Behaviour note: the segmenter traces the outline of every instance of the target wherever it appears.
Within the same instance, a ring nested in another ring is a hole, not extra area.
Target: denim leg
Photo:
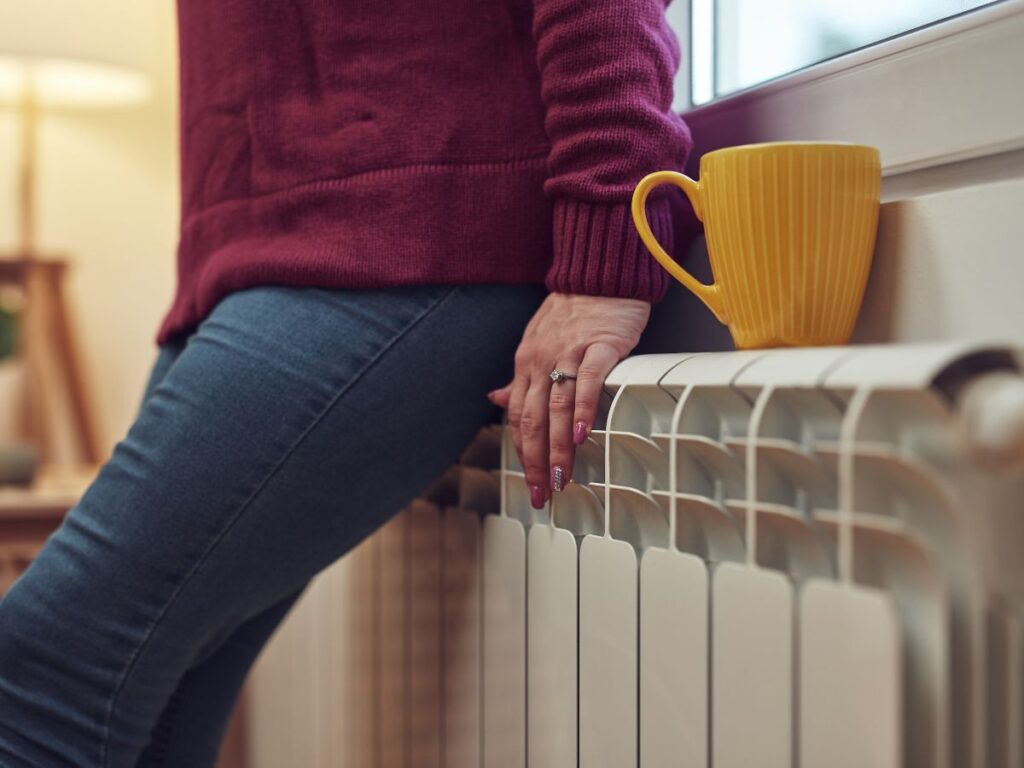
[[[164,344],[159,348],[148,378],[139,406],[140,411],[154,390],[163,380],[170,368],[178,357],[185,346],[186,340],[180,339]]]
[[[308,585],[308,583],[238,627],[212,656],[186,672],[167,705],[136,768],[205,768],[215,765],[229,720],[247,676],[258,655]]]
[[[242,625],[288,598],[417,495],[453,461],[482,424],[498,415],[484,393],[508,380],[520,334],[545,293],[540,285],[472,286],[422,286],[376,291],[258,288],[232,294],[221,303],[194,334],[144,404],[134,425],[88,491],[0,604],[0,765],[134,766],[163,711],[188,674],[212,660]],[[188,720],[184,695],[175,716]]]

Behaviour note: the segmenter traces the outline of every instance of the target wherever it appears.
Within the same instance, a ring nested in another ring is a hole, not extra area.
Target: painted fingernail
[[[530,491],[531,505],[536,509],[543,509],[545,502],[545,496],[543,488],[538,485],[530,485]]]
[[[575,423],[573,438],[574,444],[579,445],[583,444],[587,437],[588,431],[586,422],[580,420]]]
[[[564,489],[565,481],[565,469],[560,465],[553,465],[551,472],[551,484],[553,491],[560,492]]]

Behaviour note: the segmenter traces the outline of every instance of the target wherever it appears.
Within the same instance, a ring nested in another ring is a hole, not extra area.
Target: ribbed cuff
[[[669,286],[670,277],[641,242],[631,217],[629,204],[601,204],[563,198],[555,200],[553,213],[554,259],[544,279],[548,291],[642,299],[656,304],[663,299]],[[669,198],[663,197],[648,201],[647,214],[652,231],[668,253],[673,253],[673,227]]]

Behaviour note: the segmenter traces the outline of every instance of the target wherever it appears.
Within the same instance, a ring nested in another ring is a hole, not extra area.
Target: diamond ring
[[[556,369],[550,373],[550,377],[553,382],[557,383],[567,379],[575,379],[578,377],[574,374],[572,374]]]

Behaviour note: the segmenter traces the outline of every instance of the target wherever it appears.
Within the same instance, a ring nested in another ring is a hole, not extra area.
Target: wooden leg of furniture
[[[47,275],[47,290],[52,313],[54,348],[63,369],[71,405],[71,414],[74,421],[80,460],[92,464],[100,461],[100,449],[82,366],[69,317],[63,283],[64,268],[48,270]]]
[[[86,385],[63,292],[63,276],[66,264],[59,259],[0,260],[0,279],[21,285],[25,298],[20,347],[27,363],[28,387],[26,424],[30,438],[38,446],[43,463],[97,463],[102,457]]]

